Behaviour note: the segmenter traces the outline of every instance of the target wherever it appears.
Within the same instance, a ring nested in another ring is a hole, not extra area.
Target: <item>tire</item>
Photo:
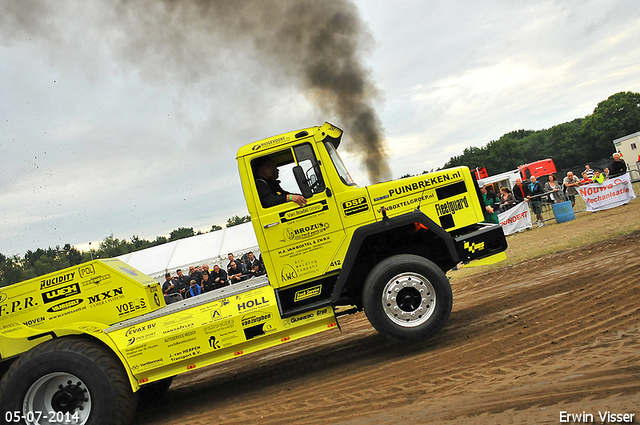
[[[0,382],[0,412],[20,412],[23,416],[32,411],[36,416],[41,412],[40,423],[54,424],[59,422],[49,421],[49,415],[65,418],[60,423],[69,423],[89,425],[124,425],[129,423],[134,415],[137,403],[137,397],[132,391],[127,374],[120,360],[106,347],[97,342],[79,337],[65,337],[51,340],[36,346],[14,362]],[[76,417],[70,420],[65,416],[72,416],[77,413]],[[34,423],[23,419],[22,423]],[[1,420],[8,421],[6,414]]]
[[[387,258],[375,266],[366,278],[363,290],[363,304],[368,320],[379,333],[393,340],[405,342],[417,342],[427,340],[439,332],[446,323],[452,308],[452,292],[448,279],[442,270],[432,262],[418,255],[402,254]]]

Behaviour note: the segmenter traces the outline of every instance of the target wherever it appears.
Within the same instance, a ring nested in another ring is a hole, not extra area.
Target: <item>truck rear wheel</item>
[[[392,339],[407,342],[423,341],[433,336],[445,325],[452,308],[452,291],[448,280],[443,271],[432,262],[422,257],[408,254],[402,254],[387,258],[375,266],[366,278],[363,290],[363,304],[366,315],[370,322],[379,333]]]
[[[109,349],[94,341],[76,337],[66,337],[48,341],[38,345],[14,362],[0,382],[0,410],[17,416],[18,412],[27,420],[19,423],[33,424],[38,423],[69,423],[90,425],[99,424],[128,424],[132,418],[137,404],[137,398],[131,389],[128,377],[122,364]]]

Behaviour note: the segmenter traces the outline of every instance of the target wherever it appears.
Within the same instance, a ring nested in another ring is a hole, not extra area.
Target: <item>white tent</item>
[[[201,235],[194,236],[123,255],[117,258],[155,279],[162,283],[164,279],[164,274],[168,271],[174,276],[177,269],[183,269],[187,275],[189,265],[200,265],[207,264],[212,268],[216,263],[225,269],[228,262],[227,257],[228,253],[233,253],[237,259],[251,250],[259,257],[259,246],[251,222],[249,222]]]

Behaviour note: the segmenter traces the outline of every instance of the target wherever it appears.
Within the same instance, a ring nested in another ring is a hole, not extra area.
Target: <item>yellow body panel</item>
[[[145,321],[136,320],[129,324],[124,323],[106,331],[122,353],[135,378],[142,383],[152,382],[190,370],[213,364],[335,327],[335,316],[331,307],[324,307],[285,319],[280,316],[274,290],[264,279],[264,286],[252,288],[225,296],[225,292],[233,291],[233,287],[215,291],[165,307],[168,313],[163,315],[153,314]]]
[[[69,325],[87,322],[102,323],[104,327],[123,320],[156,310],[165,305],[159,283],[117,259],[106,259],[93,261],[45,275],[0,289],[0,352],[3,359],[19,354],[53,336],[45,334],[53,332],[56,336],[58,331]]]
[[[439,225],[449,231],[471,225],[484,220],[483,212],[476,194],[473,180],[470,172],[467,167],[458,167],[436,172],[378,184],[367,187],[369,192],[377,219],[381,218],[381,207],[385,208],[389,217],[400,215],[414,210],[418,208]],[[450,187],[459,187],[458,194],[451,195],[445,191]],[[444,223],[441,217],[451,216],[450,222]],[[439,194],[439,189],[445,193]]]

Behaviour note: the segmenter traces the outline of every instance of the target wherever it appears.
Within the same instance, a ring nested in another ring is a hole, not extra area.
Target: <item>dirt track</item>
[[[447,326],[431,341],[413,346],[398,346],[375,333],[363,313],[339,318],[343,331],[333,330],[263,352],[177,377],[162,404],[138,410],[136,424],[328,423],[333,424],[441,423],[452,424],[560,423],[560,412],[593,414],[596,423],[600,423],[597,411],[634,414],[634,422],[640,424],[640,232],[605,242],[496,269],[492,272],[452,281],[455,305]]]

